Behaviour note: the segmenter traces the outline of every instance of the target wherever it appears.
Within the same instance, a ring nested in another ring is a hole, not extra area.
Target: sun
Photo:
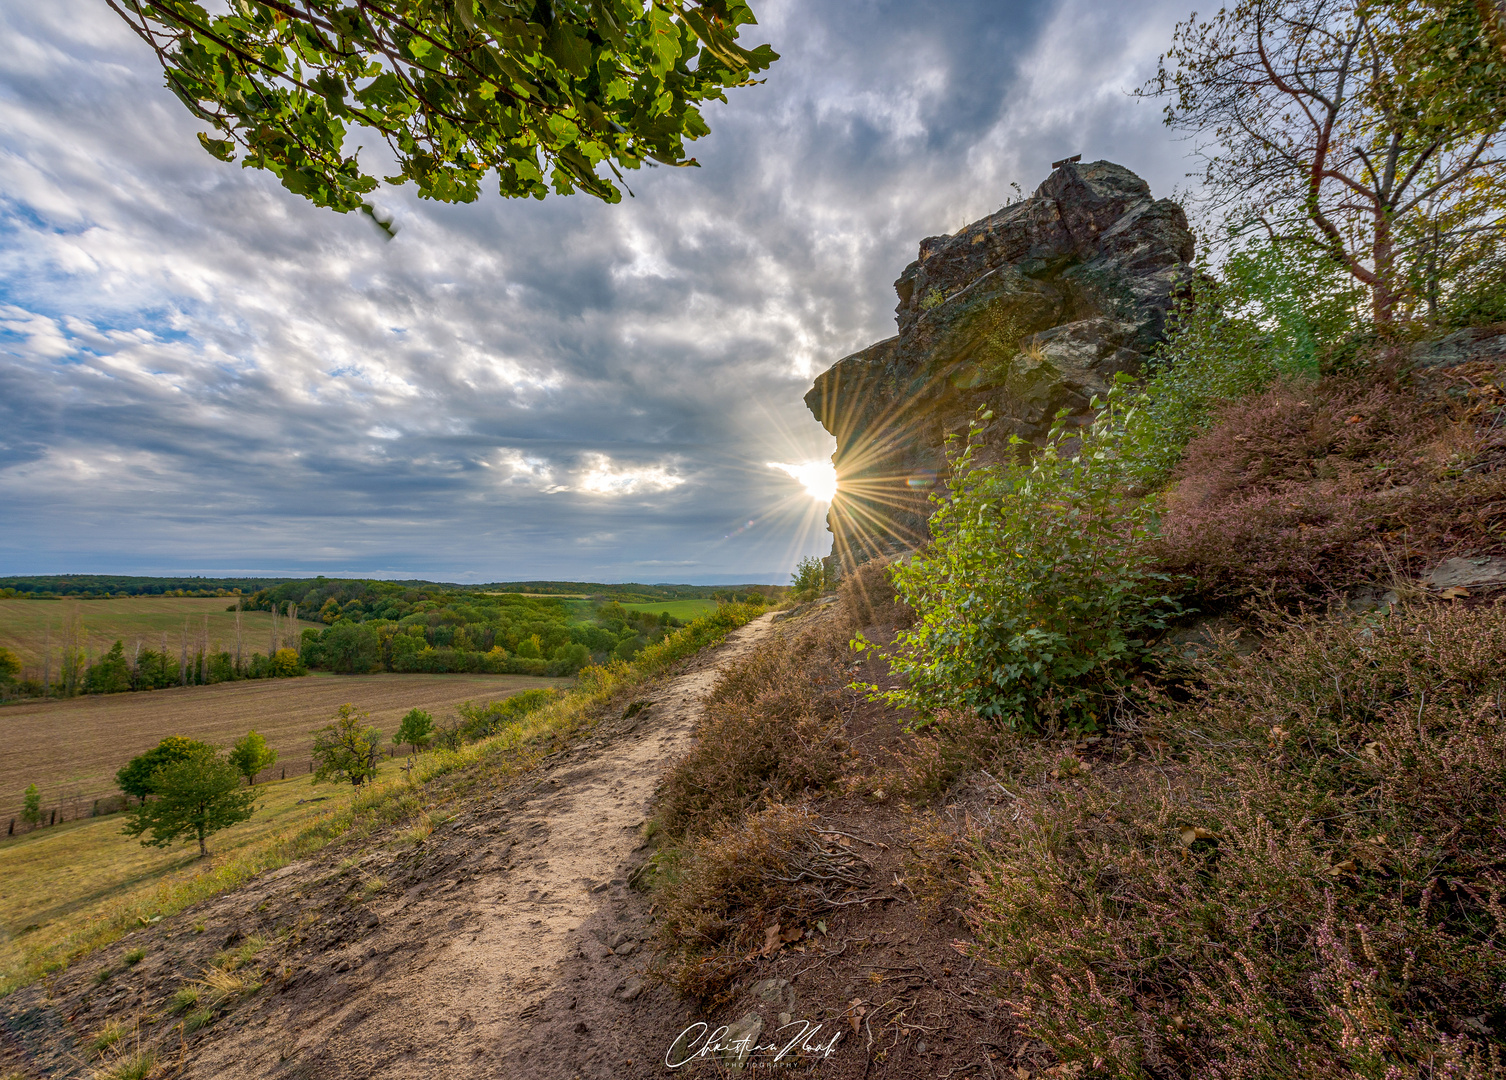
[[[830,503],[837,492],[838,482],[834,466],[828,461],[815,460],[798,463],[768,462],[768,466],[786,473],[802,484],[809,496],[817,502]]]

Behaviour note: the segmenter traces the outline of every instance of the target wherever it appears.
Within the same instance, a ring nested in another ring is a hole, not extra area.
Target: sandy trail
[[[210,1077],[265,1076],[472,1077],[520,1074],[519,1059],[529,1057],[532,1023],[546,998],[561,994],[565,962],[591,954],[613,969],[638,948],[629,941],[618,954],[582,927],[603,925],[603,912],[627,894],[624,868],[643,843],[640,830],[665,767],[688,748],[704,697],[725,665],[748,652],[775,628],[768,614],[736,632],[692,670],[662,685],[623,732],[575,751],[523,789],[463,816],[453,858],[441,873],[426,873],[399,896],[396,887],[369,904],[364,923],[293,958],[291,977],[193,1054],[184,1075]],[[299,897],[296,874],[279,883],[271,874],[263,888],[278,908]],[[378,853],[362,864],[362,873],[379,877],[394,860]]]

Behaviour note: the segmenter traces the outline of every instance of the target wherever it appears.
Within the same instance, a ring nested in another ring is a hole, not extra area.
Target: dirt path
[[[541,1005],[563,995],[565,965],[588,957],[603,965],[606,997],[621,1004],[644,993],[634,961],[642,931],[611,931],[635,902],[626,885],[626,868],[642,844],[641,827],[664,769],[687,748],[702,699],[723,666],[750,649],[774,628],[767,615],[735,633],[697,668],[657,688],[651,702],[613,737],[576,750],[524,790],[467,814],[442,831],[456,835],[455,859],[440,872],[422,874],[400,895],[401,882],[388,882],[349,925],[335,924],[333,940],[311,937],[277,993],[259,995],[194,1052],[183,1075],[209,1077],[278,1076],[453,1077],[556,1075],[538,1056],[541,1041],[534,1020],[551,1029],[561,1018],[541,1015]],[[264,904],[283,910],[303,892],[296,873],[266,883]],[[369,881],[388,873],[397,861],[378,853],[367,857],[358,871]],[[255,909],[256,895],[242,898],[239,910]],[[551,1045],[542,1057],[557,1060],[559,1045]],[[577,1034],[585,1034],[585,1021],[573,1020]]]

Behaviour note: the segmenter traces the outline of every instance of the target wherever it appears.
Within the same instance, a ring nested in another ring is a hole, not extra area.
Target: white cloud
[[[584,467],[576,473],[576,486],[578,490],[599,495],[620,496],[669,491],[686,482],[684,477],[672,471],[672,467],[661,464],[633,467],[618,466],[606,454],[595,453],[586,455]]]
[[[842,356],[893,332],[891,283],[925,237],[997,208],[1013,178],[1032,188],[1062,145],[1125,162],[1163,191],[1181,171],[1182,146],[1158,127],[1155,109],[1119,92],[1140,81],[1178,4],[967,0],[917,6],[894,0],[755,0],[761,23],[750,32],[784,54],[766,82],[707,110],[713,135],[691,147],[702,168],[629,173],[635,197],[610,207],[582,198],[443,206],[385,187],[374,198],[401,228],[389,242],[363,218],[315,209],[263,173],[214,162],[197,144],[194,121],[168,91],[146,47],[98,0],[0,5],[0,395],[0,558],[12,572],[272,567],[320,572],[396,572],[490,579],[675,574],[682,578],[780,572],[827,543],[816,515],[783,533],[767,522],[793,485],[763,463],[817,461],[831,446],[801,402],[811,376]]]

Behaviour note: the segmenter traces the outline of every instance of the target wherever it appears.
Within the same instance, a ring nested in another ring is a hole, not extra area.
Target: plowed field
[[[348,701],[370,712],[372,723],[389,738],[402,715],[412,708],[424,708],[441,721],[462,701],[493,701],[527,688],[562,684],[565,680],[506,675],[461,675],[383,674],[360,676],[317,674],[301,678],[229,682],[215,685],[27,703],[0,707],[0,827],[20,812],[24,787],[36,782],[42,794],[44,815],[56,809],[64,820],[88,814],[94,800],[117,794],[113,775],[127,761],[171,734],[227,745],[254,727],[279,754],[281,760],[262,779],[308,772],[312,731],[327,721],[340,704]]]

